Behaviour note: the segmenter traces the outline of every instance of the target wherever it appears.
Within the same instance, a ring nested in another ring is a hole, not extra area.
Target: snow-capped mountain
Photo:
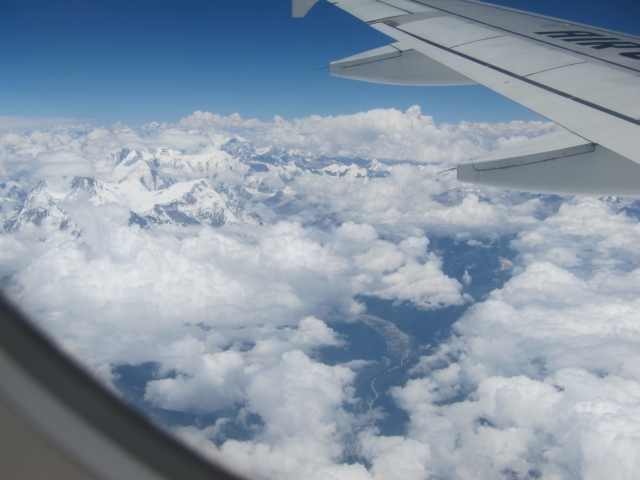
[[[130,223],[145,228],[155,225],[209,225],[215,227],[236,223],[260,225],[262,221],[259,215],[251,211],[255,203],[270,200],[273,205],[282,203],[283,192],[291,181],[305,173],[353,178],[388,176],[388,167],[374,160],[370,162],[359,159],[335,159],[272,147],[256,148],[241,138],[233,138],[218,148],[209,147],[195,154],[188,154],[168,148],[132,150],[126,148],[107,156],[113,168],[109,177],[100,179],[91,177],[48,177],[37,184],[4,223],[5,231],[16,232],[28,224],[37,226],[48,225],[78,233],[73,220],[59,204],[85,194],[93,205],[116,204],[127,207],[131,212]]]

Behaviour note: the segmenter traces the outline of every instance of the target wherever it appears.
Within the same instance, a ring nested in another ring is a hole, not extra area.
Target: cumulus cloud
[[[272,407],[264,404],[266,392],[262,391],[254,398],[251,388],[257,381],[263,391],[267,386],[266,373],[291,355],[301,361],[308,361],[304,351],[308,353],[321,346],[335,346],[343,344],[332,329],[320,320],[313,317],[307,317],[300,320],[295,328],[289,327],[279,330],[262,327],[260,336],[251,350],[243,351],[238,345],[226,350],[214,349],[214,353],[209,353],[219,336],[218,332],[213,333],[214,338],[199,340],[192,336],[184,337],[170,345],[162,355],[161,371],[179,371],[179,376],[148,382],[145,399],[155,406],[171,410],[203,412],[215,411],[245,400],[244,393],[255,400],[247,406],[257,413]]]
[[[250,441],[227,440],[219,448],[207,440],[207,432],[190,427],[180,430],[184,438],[214,458],[224,462],[238,473],[258,478],[286,477],[291,478],[371,478],[364,466],[359,464],[350,465],[342,461],[345,439],[351,435],[355,419],[342,405],[355,401],[350,385],[354,378],[354,371],[344,366],[330,366],[313,361],[301,351],[294,350],[282,354],[271,366],[265,368],[253,377],[246,392],[248,398],[247,409],[260,415],[265,422],[265,428]]]
[[[394,272],[381,278],[382,287],[370,293],[384,299],[410,300],[414,303],[424,308],[429,308],[460,304],[464,302],[460,294],[461,286],[458,281],[445,276],[440,270],[441,260],[431,253],[429,261],[423,264],[412,262],[404,265]]]
[[[423,357],[413,371],[417,378],[394,390],[394,396],[411,415],[409,437],[439,450],[438,476],[492,478],[507,475],[523,478],[600,478],[614,470],[617,478],[634,478],[640,434],[637,428],[638,388],[638,301],[637,268],[628,269],[635,256],[636,246],[619,239],[632,238],[637,230],[637,220],[617,211],[613,202],[576,198],[562,205],[557,214],[549,217],[530,231],[521,233],[513,243],[521,252],[522,271],[484,301],[471,307],[456,325],[456,336],[441,346],[436,354]],[[464,401],[454,400],[463,393]]]
[[[175,125],[153,123],[142,128],[66,126],[0,136],[1,205],[5,229],[0,238],[0,265],[4,290],[67,350],[80,358],[107,382],[115,382],[119,365],[155,364],[141,399],[150,407],[204,416],[210,423],[175,426],[177,434],[207,455],[257,478],[423,479],[428,478],[635,478],[640,450],[640,348],[640,287],[637,203],[615,198],[566,198],[521,194],[459,184],[451,174],[436,174],[461,159],[556,129],[550,122],[439,125],[414,106],[407,111],[377,110],[350,115],[264,122],[197,112]],[[375,360],[361,355],[343,327],[358,322],[371,299],[422,313],[420,328],[446,311],[460,314],[450,333],[422,346],[404,318],[376,319],[395,323],[411,354],[394,360],[392,348]],[[405,413],[408,423],[387,434],[379,422],[388,416],[391,406]],[[338,362],[328,352],[353,352]],[[380,388],[382,376],[394,382]]]
[[[432,117],[422,114],[420,107],[412,106],[405,113],[395,109],[379,109],[348,115],[322,117],[314,116],[288,121],[276,116],[272,122],[261,122],[254,119],[244,120],[237,114],[227,117],[199,111],[180,121],[179,126],[205,132],[224,132],[231,134],[239,133],[249,140],[261,144],[308,150],[316,154],[347,157],[358,156],[369,158],[404,160],[439,163],[457,162],[468,156],[476,156],[484,151],[498,148],[509,143],[556,130],[557,126],[546,122],[527,122],[515,121],[508,124],[469,123],[464,122],[456,126],[447,124],[437,125]]]

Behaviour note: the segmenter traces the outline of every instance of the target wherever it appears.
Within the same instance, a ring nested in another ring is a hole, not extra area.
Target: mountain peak
[[[220,149],[228,153],[234,157],[242,159],[250,157],[256,154],[254,147],[250,145],[247,141],[239,137],[233,137],[221,146]]]

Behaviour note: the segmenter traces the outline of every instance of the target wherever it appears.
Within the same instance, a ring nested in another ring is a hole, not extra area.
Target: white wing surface
[[[535,192],[604,195],[640,195],[640,38],[628,35],[471,0],[327,0],[332,4],[359,18],[396,41],[391,45],[331,63],[330,73],[336,76],[373,82],[404,85],[456,85],[479,83],[564,126],[568,131],[535,139],[460,163],[457,168],[458,180]],[[318,0],[293,0],[294,16],[303,16]]]

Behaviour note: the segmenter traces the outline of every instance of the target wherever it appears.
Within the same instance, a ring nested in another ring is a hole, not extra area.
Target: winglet
[[[292,16],[295,18],[299,18],[304,17],[307,13],[315,4],[319,0],[292,0]]]

